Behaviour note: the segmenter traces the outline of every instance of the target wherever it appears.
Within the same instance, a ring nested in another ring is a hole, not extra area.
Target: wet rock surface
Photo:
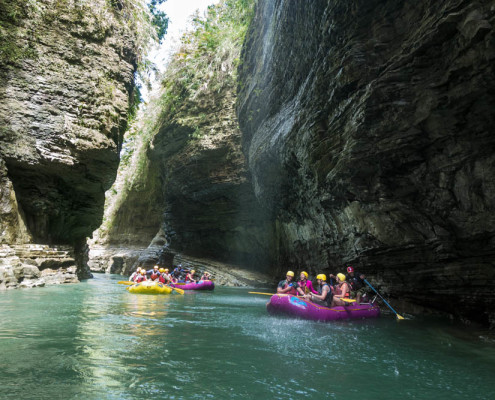
[[[253,270],[241,265],[223,263],[214,259],[198,258],[187,255],[172,252],[166,248],[154,246],[143,248],[136,247],[132,248],[124,247],[103,247],[91,246],[89,263],[92,272],[103,273],[115,273],[129,276],[139,267],[150,269],[158,263],[161,267],[172,269],[174,265],[182,264],[184,268],[194,269],[199,272],[208,271],[212,276],[216,285],[247,287],[273,287],[276,283],[269,274]]]
[[[243,144],[258,201],[272,216],[277,246],[265,249],[276,252],[280,265],[310,266],[315,270],[336,272],[346,263],[353,263],[396,297],[487,324],[495,322],[495,269],[493,258],[495,251],[495,189],[493,178],[495,171],[494,105],[495,5],[494,1],[423,1],[411,3],[400,1],[340,1],[286,2],[261,0],[258,4],[255,17],[247,36],[242,56],[238,116],[243,136]]]
[[[78,278],[87,278],[89,272],[85,263],[85,239],[101,223],[105,190],[109,188],[115,177],[123,133],[127,124],[127,116],[136,66],[136,46],[134,33],[130,32],[121,12],[103,0],[53,2],[49,0],[30,2],[14,0],[0,4],[1,41],[0,68],[0,243],[10,245],[33,243],[70,245],[75,253]],[[38,266],[42,271],[51,267],[52,260],[48,257]],[[33,259],[28,254],[19,258]]]
[[[241,151],[241,134],[238,127],[234,109],[235,98],[233,94],[235,87],[229,86],[219,93],[201,96],[194,102],[185,104],[180,113],[164,123],[153,141],[153,149],[150,153],[151,161],[159,166],[164,195],[164,229],[171,248],[186,254],[231,262],[241,262],[245,265],[253,265],[266,264],[265,253],[259,251],[259,244],[269,240],[262,208],[257,212],[256,202],[249,179],[244,156]],[[205,136],[191,139],[197,120],[188,116],[194,108],[197,113],[205,115],[200,126]]]
[[[24,288],[41,287],[47,285],[66,283],[75,283],[79,282],[78,275],[78,270],[72,247],[65,246],[53,247],[42,245],[24,244],[26,245],[0,245],[0,290],[19,288]]]
[[[118,161],[118,150],[127,121],[128,99],[132,89],[135,66],[132,38],[117,35],[112,29],[119,23],[117,18],[112,18],[111,11],[101,17],[82,6],[69,2],[62,8],[46,0],[33,9],[26,5],[24,17],[11,22],[11,30],[18,28],[12,45],[27,46],[32,50],[17,58],[6,60],[0,67],[0,155],[5,162],[19,204],[23,211],[26,224],[35,241],[66,243],[89,235],[100,223],[103,210],[104,192],[114,180]],[[106,4],[97,2],[93,4],[104,12]],[[32,40],[30,35],[38,36],[38,40]]]

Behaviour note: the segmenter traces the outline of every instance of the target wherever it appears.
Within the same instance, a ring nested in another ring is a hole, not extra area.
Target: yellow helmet
[[[140,274],[143,275],[147,272],[143,269],[141,269]]]
[[[164,271],[165,273],[165,269],[161,268],[160,267],[159,272],[163,273]]]
[[[293,271],[288,271],[286,275],[287,276],[289,276],[294,277],[295,275]]]
[[[191,270],[190,273],[193,274],[196,272],[195,270]]]
[[[338,279],[343,282],[346,280],[346,276],[342,273],[338,273],[337,276]]]
[[[327,281],[325,280],[327,279],[325,274],[318,274],[316,278],[323,281]]]
[[[300,273],[303,274],[306,278],[307,279],[309,275],[308,274],[307,272],[303,271]]]
[[[164,269],[164,272],[167,273],[169,272],[169,269],[165,268],[167,269]]]

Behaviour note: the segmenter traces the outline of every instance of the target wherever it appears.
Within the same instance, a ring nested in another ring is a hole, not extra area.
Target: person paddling
[[[170,273],[169,274],[169,269],[167,268],[165,268],[163,274],[164,277],[167,284],[171,283],[172,281],[172,277]]]
[[[158,281],[160,276],[159,266],[157,265],[156,264],[153,268],[153,270],[147,272],[150,274],[150,280],[154,281]]]
[[[313,287],[311,280],[308,280],[308,273],[304,271],[302,271],[300,275],[300,281],[297,282],[298,287],[297,290],[298,292],[301,296],[309,293],[318,294],[318,293]]]
[[[337,281],[336,294],[334,294],[332,302],[332,306],[341,306],[346,305],[348,304],[341,299],[343,298],[349,298],[350,296],[350,289],[349,285],[346,281],[346,276],[342,273],[338,273],[337,276]]]
[[[160,274],[158,279],[162,284],[166,284],[169,283],[170,279],[168,279],[168,274],[165,272],[169,270],[162,268],[159,269]]]
[[[142,269],[141,268],[140,274],[135,278],[135,282],[138,283],[142,282],[147,280],[146,274],[146,270]]]
[[[132,273],[128,280],[131,281],[135,281],[136,277],[140,274],[141,268],[139,267],[138,266],[137,270]]]
[[[176,266],[171,275],[172,277],[172,282],[174,283],[178,283],[180,278],[182,269],[181,264],[180,266]]]
[[[305,295],[304,297],[314,303],[327,307],[331,307],[333,294],[330,287],[326,281],[327,279],[325,274],[320,274],[315,278],[317,278],[318,288],[316,294],[312,293]]]
[[[196,270],[192,270],[186,274],[186,280],[185,278],[186,282],[188,282],[195,283],[196,281],[194,277],[195,271]]]
[[[204,270],[203,274],[200,279],[204,281],[208,281],[211,280],[211,276],[209,272],[205,271]]]
[[[293,295],[297,295],[298,294],[297,287],[298,289],[298,284],[293,280],[295,275],[293,271],[288,271],[286,275],[286,279],[279,282],[277,289],[277,293],[284,293]]]
[[[346,280],[350,286],[350,294],[351,298],[355,298],[356,300],[355,304],[360,304],[361,299],[366,295],[367,290],[367,286],[364,281],[366,275],[356,272],[352,266],[347,266],[347,273]]]

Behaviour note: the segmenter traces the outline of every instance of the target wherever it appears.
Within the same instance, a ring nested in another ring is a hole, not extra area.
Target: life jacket
[[[295,295],[299,294],[298,293],[295,287],[293,286],[292,285],[291,290],[288,291],[290,292],[285,292],[288,294]],[[285,282],[285,286],[284,284],[283,289],[286,289],[291,286],[289,285],[286,280]]]
[[[322,295],[323,293],[323,289],[326,285],[327,286],[329,290],[328,291],[325,299],[320,301],[325,302],[328,307],[332,306],[331,305],[332,297],[332,291],[328,283],[324,282],[323,283],[320,287],[319,285],[317,291],[319,295]]]
[[[160,275],[158,279],[159,279],[160,282],[164,284],[165,282],[166,284],[166,281],[163,275]]]
[[[342,293],[342,286],[345,284],[347,284],[349,289],[345,295],[344,294],[344,298],[349,298],[350,296],[350,285],[346,282],[342,282],[344,283],[339,284],[336,289],[336,294],[341,295]]]
[[[160,273],[158,272],[154,273],[156,272],[153,271],[150,276],[151,281],[152,280],[155,280],[159,278],[160,277]]]
[[[146,281],[146,277],[142,275],[140,275],[136,277],[135,282],[138,283],[144,281]]]
[[[302,281],[297,282],[300,288],[301,286],[302,290],[303,288],[304,294],[308,294],[310,291],[308,285],[308,280],[303,280],[305,281],[300,280]]]

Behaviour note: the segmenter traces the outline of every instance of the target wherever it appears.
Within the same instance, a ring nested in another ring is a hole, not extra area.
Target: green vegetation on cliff
[[[134,45],[138,63],[144,62],[144,57],[152,41],[161,40],[166,32],[168,24],[168,19],[163,12],[158,11],[156,6],[165,0],[152,0],[148,5],[146,0],[45,0],[41,1],[29,0],[0,0],[0,64],[15,63],[23,58],[34,58],[37,54],[35,49],[36,43],[43,39],[45,33],[38,30],[39,26],[47,26],[47,23],[54,22],[53,28],[57,27],[58,23],[72,27],[78,24],[79,30],[72,30],[73,34],[88,37],[96,41],[103,41],[112,30],[125,30],[134,40]]]
[[[224,87],[235,85],[237,68],[241,45],[253,12],[254,0],[228,0],[221,3],[217,6],[210,6],[206,18],[202,18],[197,15],[193,18],[194,30],[184,35],[181,42],[181,47],[169,65],[162,82],[164,90],[161,99],[162,115],[165,119],[189,101],[193,101],[201,94],[220,92]]]
[[[37,69],[44,74],[48,69],[53,74],[66,75],[74,65],[83,64],[95,55],[91,45],[81,45],[81,43],[104,44],[114,48],[131,62],[133,69],[132,73],[136,72],[142,77],[146,76],[151,65],[146,56],[152,45],[162,39],[168,27],[168,17],[156,7],[165,0],[11,0],[0,0],[0,70],[19,69],[25,60],[29,63],[35,61]],[[104,117],[96,123],[86,117],[93,104],[87,103],[78,105],[77,125],[84,129],[97,129],[112,137],[126,129],[126,117],[112,106],[119,94],[114,81],[115,77],[104,64],[99,72],[92,80],[95,85],[95,100],[104,110]],[[129,85],[128,111],[129,119],[133,119],[140,101],[139,88]],[[57,42],[60,32],[68,32],[64,42],[72,50],[54,61],[53,49],[61,49],[61,45]],[[124,39],[115,41],[115,34]]]
[[[163,213],[161,187],[157,166],[150,166],[149,155],[153,140],[161,128],[169,124],[179,122],[188,128],[182,131],[181,143],[194,142],[212,132],[211,125],[212,116],[205,110],[205,102],[212,102],[218,94],[228,88],[234,92],[241,46],[253,13],[254,0],[225,0],[216,5],[210,6],[204,18],[196,14],[193,18],[193,29],[183,35],[179,48],[163,74],[159,93],[147,106],[145,112],[138,116],[126,134],[122,150],[118,176],[112,188],[107,192],[104,221],[97,235],[104,241],[129,236],[121,229],[137,232],[142,225],[148,225],[151,219],[157,228]],[[132,205],[132,211],[128,209],[131,197],[135,200]],[[235,114],[229,111],[227,118],[232,118]],[[124,227],[123,219],[130,226]],[[145,222],[139,217],[145,214]]]
[[[109,188],[114,179],[118,163],[118,154],[133,106],[136,102],[135,73],[141,66],[146,66],[146,52],[166,30],[167,18],[155,8],[163,1],[133,0],[0,0],[0,152],[1,170],[0,205],[2,217],[0,223],[0,232],[13,232],[11,225],[23,215],[28,233],[18,232],[1,235],[6,243],[32,240],[38,243],[70,243],[84,239],[101,223],[104,191]]]

